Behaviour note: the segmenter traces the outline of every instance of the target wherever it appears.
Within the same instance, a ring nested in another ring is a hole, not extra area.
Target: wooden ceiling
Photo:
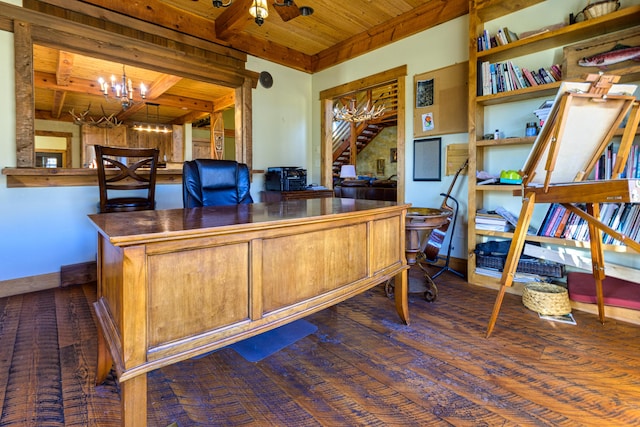
[[[233,0],[229,8],[213,8],[211,0],[143,0],[133,1],[111,0],[85,0],[84,2],[150,23],[168,28],[206,40],[232,47],[242,52],[306,72],[316,72],[468,13],[469,0],[350,0],[346,1],[326,0],[295,0],[292,6],[277,6],[282,0],[268,0],[269,15],[262,26],[257,25],[249,14],[251,0]],[[309,16],[302,16],[299,11],[300,6],[310,6],[315,12]],[[231,0],[222,0],[226,4]]]
[[[139,0],[133,1],[111,0],[47,0],[41,1],[25,0],[24,7],[38,9],[45,3],[73,10],[108,21],[117,22],[119,16],[126,15],[149,24],[164,27],[302,71],[313,73],[468,13],[469,0],[350,0],[342,3],[331,0],[295,0],[291,6],[277,6],[278,1],[268,0],[269,15],[260,27],[249,14],[250,0],[233,0],[229,7],[214,8],[211,0]],[[104,115],[113,115],[125,122],[180,123],[197,121],[213,111],[220,111],[233,105],[233,90],[222,87],[128,66],[124,70],[136,89],[136,104],[124,111],[118,102],[110,102],[98,93],[97,77],[108,79],[113,75],[119,80],[123,73],[122,65],[36,45],[34,56],[36,99],[36,117],[46,119],[71,120],[70,110],[77,115],[90,109],[86,116],[97,120]],[[141,100],[137,89],[142,81],[149,89],[147,100]],[[306,17],[299,12],[302,5],[313,8],[314,14]],[[58,84],[61,77],[73,81],[62,89]]]

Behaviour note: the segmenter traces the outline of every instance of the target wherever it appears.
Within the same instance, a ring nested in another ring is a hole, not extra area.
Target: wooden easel
[[[525,241],[535,203],[558,203],[587,221],[589,229],[593,274],[595,280],[599,319],[604,324],[604,307],[602,287],[604,276],[604,254],[602,246],[602,231],[621,241],[636,252],[640,252],[640,244],[617,232],[600,221],[600,203],[640,203],[640,179],[619,179],[627,160],[640,119],[640,104],[633,95],[636,85],[616,85],[620,77],[607,75],[588,75],[586,83],[565,82],[561,85],[549,116],[536,140],[524,168],[519,172],[523,179],[522,190],[523,204],[501,278],[501,287],[496,299],[485,336],[490,337],[495,325],[506,289],[512,285],[514,276]],[[612,172],[612,179],[600,181],[585,181],[625,117],[629,113]],[[575,205],[586,204],[586,212]]]

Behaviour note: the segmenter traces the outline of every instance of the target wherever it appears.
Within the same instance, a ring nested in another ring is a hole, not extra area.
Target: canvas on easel
[[[589,223],[591,253],[600,320],[604,322],[604,310],[602,294],[602,280],[604,276],[604,256],[601,243],[602,230],[627,244],[631,249],[640,252],[640,244],[629,239],[599,221],[599,203],[614,202],[640,203],[640,179],[617,179],[623,170],[640,120],[639,104],[633,94],[637,86],[615,84],[620,77],[604,75],[589,75],[586,83],[565,82],[561,85],[548,118],[539,134],[520,174],[523,179],[522,189],[523,201],[520,215],[501,277],[501,287],[495,303],[487,331],[487,338],[494,328],[506,288],[511,286],[533,211],[534,203],[559,203],[585,220]],[[627,123],[619,146],[611,180],[587,181],[589,175],[620,125],[628,114]],[[587,205],[587,212],[575,207],[579,202]]]

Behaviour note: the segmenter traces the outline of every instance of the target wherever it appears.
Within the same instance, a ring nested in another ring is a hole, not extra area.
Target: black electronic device
[[[294,167],[269,167],[265,176],[265,189],[268,191],[294,191],[307,189],[307,173],[305,169]]]

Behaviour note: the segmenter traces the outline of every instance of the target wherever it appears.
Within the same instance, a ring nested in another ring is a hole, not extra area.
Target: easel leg
[[[491,317],[488,326],[486,335],[487,339],[491,334],[494,328],[507,287],[511,287],[521,253],[523,248],[535,203],[535,193],[524,194],[523,203],[519,218],[505,263],[501,279],[501,287],[495,302]]]
[[[395,303],[396,309],[400,317],[402,322],[407,325],[410,323],[409,315],[408,302],[408,270],[406,269],[394,277],[394,285]]]
[[[604,300],[603,293],[602,282],[605,277],[604,266],[604,254],[602,246],[602,230],[589,222],[590,243],[592,262],[592,268],[596,289],[598,312],[599,320],[604,325],[605,317]],[[599,220],[600,218],[599,205],[596,203],[589,203],[587,206],[587,212],[595,218]]]

